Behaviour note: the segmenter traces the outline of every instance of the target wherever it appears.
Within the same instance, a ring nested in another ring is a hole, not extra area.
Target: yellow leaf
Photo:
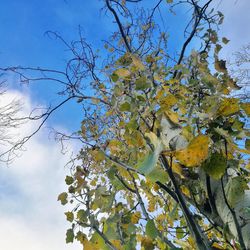
[[[139,58],[133,55],[131,56],[132,58],[133,64],[140,70],[144,70],[145,68],[145,67]]]
[[[85,238],[83,242],[83,246],[84,248],[82,249],[87,250],[99,250],[94,246],[96,245],[86,239]]]
[[[238,99],[234,98],[226,98],[228,99],[224,99],[221,103],[219,108],[217,112],[218,115],[227,116],[233,115],[234,114],[239,111],[239,108]]]
[[[188,197],[191,198],[190,191],[186,186],[182,185],[180,188],[183,194]]]
[[[141,246],[144,247],[145,250],[148,249],[154,249],[154,245],[153,240],[148,237],[143,237],[141,241]]]
[[[151,199],[150,198],[148,205],[148,211],[150,212],[154,212],[155,211],[156,201],[157,200]]]
[[[188,241],[178,240],[180,239],[175,238],[174,241],[176,243],[184,249],[189,250],[191,249],[189,244]]]
[[[190,142],[190,143],[187,148],[180,150],[175,152],[175,156],[176,158],[179,162],[187,167],[194,167],[200,165],[208,156],[209,137],[205,135],[200,135],[196,137]]]
[[[141,214],[138,210],[137,212],[133,213],[131,217],[131,221],[133,224],[137,224],[140,218],[141,218]]]
[[[156,149],[157,146],[160,142],[160,140],[155,133],[151,132],[147,133],[145,133],[145,136],[149,138],[151,143],[153,144]]]
[[[250,103],[240,103],[240,107],[243,109],[247,116],[250,116]]]
[[[108,145],[109,148],[112,154],[114,154],[120,152],[121,148],[121,142],[117,140],[113,139],[115,140],[111,140]]]
[[[96,149],[91,152],[91,153],[95,161],[96,160],[98,162],[100,162],[104,160],[105,158],[105,154],[101,151],[97,149]]]
[[[178,123],[179,122],[179,118],[178,120],[179,117],[178,114],[170,110],[166,111],[165,110],[165,115],[174,123]]]
[[[178,100],[174,95],[170,94],[169,93],[166,97],[162,98],[162,100],[160,102],[161,107],[163,110],[167,110],[171,108],[173,106],[178,102]]]
[[[215,241],[212,245],[213,248],[218,249],[226,249],[220,245],[216,242]]]
[[[157,100],[162,98],[165,93],[166,92],[162,89],[160,89],[159,91],[158,89],[156,96],[155,97]]]
[[[115,246],[117,250],[122,250],[123,248],[121,244],[120,240],[111,240],[111,243]]]
[[[119,68],[121,69],[117,69],[115,72],[115,74],[122,78],[127,77],[130,75],[130,71],[129,70],[124,68]]]

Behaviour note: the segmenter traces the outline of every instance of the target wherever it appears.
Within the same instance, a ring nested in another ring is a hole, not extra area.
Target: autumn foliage
[[[119,26],[121,34],[112,37],[113,47],[107,43],[105,47],[110,57],[91,83],[94,98],[89,101],[84,113],[80,134],[83,145],[72,171],[72,176],[66,176],[67,191],[60,194],[58,198],[64,206],[68,202],[73,203],[73,208],[65,214],[72,226],[67,232],[66,242],[72,242],[76,239],[87,249],[216,249],[250,249],[250,222],[249,166],[248,155],[250,151],[250,134],[247,124],[250,113],[250,103],[241,100],[233,95],[240,88],[235,80],[230,77],[224,60],[220,60],[219,51],[229,40],[217,36],[216,31],[208,28],[203,37],[204,46],[202,50],[193,50],[187,55],[169,63],[167,54],[161,43],[151,49],[135,49],[132,37],[124,36],[122,29],[126,30],[125,26]],[[106,1],[108,9],[114,14],[116,5],[114,1]],[[141,28],[145,38],[149,39],[146,32],[154,28],[145,24]],[[164,33],[157,40],[165,42]],[[84,98],[78,98],[78,103],[87,102]],[[195,28],[195,32],[199,33],[200,22]],[[218,13],[220,23],[223,15]],[[122,1],[122,5],[126,8],[126,1]],[[197,12],[204,19],[203,12]],[[199,6],[194,0],[193,7]],[[204,6],[197,10],[206,10]]]

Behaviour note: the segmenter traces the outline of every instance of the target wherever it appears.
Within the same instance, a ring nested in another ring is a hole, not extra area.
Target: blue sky
[[[48,130],[43,130],[26,145],[26,151],[22,153],[10,167],[0,166],[0,248],[7,250],[21,249],[30,250],[62,250],[67,249],[71,250],[82,249],[75,245],[65,245],[65,231],[68,225],[63,214],[65,210],[56,200],[58,193],[64,191],[64,179],[68,170],[64,167],[70,155],[61,155],[60,146],[48,137]],[[94,47],[103,48],[101,40],[107,38],[114,27],[111,17],[100,11],[103,1],[93,0],[15,0],[2,1],[0,11],[0,67],[17,65],[50,67],[59,69],[64,66],[64,62],[68,55],[61,43],[44,35],[47,30],[58,31],[67,40],[77,39],[78,24],[83,27],[84,35]],[[246,27],[250,22],[250,16],[247,12],[250,8],[250,0],[215,0],[215,7],[220,7],[225,15],[225,21],[220,33],[231,40],[229,44],[222,52],[223,57],[228,58],[243,45],[250,41],[250,30]],[[29,86],[18,86],[14,78],[9,78],[9,92],[0,101],[0,105],[6,103],[14,98],[22,99],[24,106],[23,112],[28,112],[36,105],[47,106],[50,102],[55,103],[59,101],[55,93],[58,89],[47,82]],[[81,109],[72,102],[45,124],[65,131],[77,130],[81,121]],[[183,27],[185,24],[187,11],[182,10],[182,15],[177,17],[171,16],[164,12],[167,16],[165,24],[166,29],[170,34],[170,46],[171,50],[179,46]],[[31,132],[37,124],[29,124],[17,131],[20,135]],[[72,144],[68,146],[69,152],[75,150],[76,146]],[[145,0],[146,5],[150,4],[152,0]]]

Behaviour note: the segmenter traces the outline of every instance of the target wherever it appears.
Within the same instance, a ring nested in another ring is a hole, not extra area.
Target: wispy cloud
[[[78,244],[70,245],[65,245],[65,233],[68,226],[64,214],[64,209],[57,201],[57,195],[61,192],[65,190],[64,179],[67,171],[64,167],[69,157],[61,154],[60,147],[56,142],[48,140],[48,131],[42,131],[39,135],[35,137],[26,145],[27,151],[22,153],[21,157],[17,158],[10,167],[1,166],[0,171],[0,236],[0,243],[1,249],[10,250],[16,249],[35,250],[62,250],[66,249],[71,250],[79,249]],[[5,100],[12,100],[13,96],[17,96],[22,99],[24,106],[24,110],[30,110],[31,106],[31,102],[28,96],[16,91],[9,91]],[[26,133],[33,131],[35,125],[28,125],[25,130]]]

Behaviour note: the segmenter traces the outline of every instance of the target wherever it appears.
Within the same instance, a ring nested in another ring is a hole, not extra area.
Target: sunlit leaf
[[[208,136],[202,135],[200,135],[196,137],[189,143],[188,147],[182,150],[176,151],[175,156],[176,159],[182,164],[187,167],[191,167],[198,166],[208,157],[208,149],[210,140]]]
[[[96,247],[96,244],[95,244],[90,241],[87,240],[89,239],[84,239],[83,244],[84,250],[98,250],[100,249]]]
[[[115,74],[121,78],[124,78],[129,76],[130,75],[130,71],[128,69],[124,68],[120,68],[116,70],[114,74]]]
[[[243,109],[247,116],[250,116],[250,103],[240,103],[240,107]]]
[[[137,224],[141,217],[141,213],[138,211],[134,213],[133,213],[131,217],[131,221],[133,224]]]
[[[225,116],[229,116],[234,114],[239,111],[240,107],[239,109],[238,99],[234,98],[226,98],[228,99],[224,99],[220,104],[219,108],[217,112],[218,115]]]
[[[104,160],[105,158],[105,154],[100,150],[96,149],[91,152],[91,153],[93,156],[94,160],[97,160],[95,161],[100,162]]]
[[[140,70],[144,70],[145,68],[145,67],[141,61],[137,56],[133,55],[131,56],[132,58],[133,64]]]

